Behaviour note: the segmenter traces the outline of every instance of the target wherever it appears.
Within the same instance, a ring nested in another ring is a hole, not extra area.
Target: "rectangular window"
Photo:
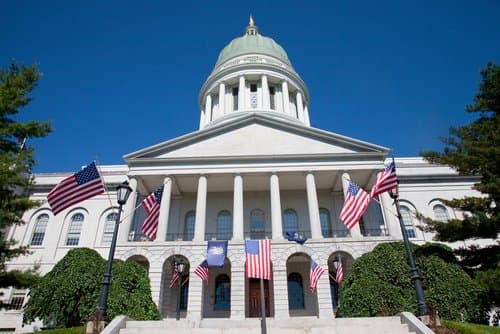
[[[257,99],[257,84],[250,84],[250,104],[252,108],[257,108],[258,104]]]
[[[239,110],[238,109],[238,95],[239,91],[238,87],[233,87],[232,90],[233,109],[233,111]]]
[[[276,104],[275,100],[276,96],[275,91],[275,87],[271,86],[269,87],[270,101],[270,109],[275,110],[276,110]]]

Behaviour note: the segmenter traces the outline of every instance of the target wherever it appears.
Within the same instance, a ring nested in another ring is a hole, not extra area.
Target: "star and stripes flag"
[[[209,272],[207,260],[204,260],[195,270],[195,274],[200,277],[204,282],[205,280],[208,285],[209,281]]]
[[[336,274],[335,281],[340,285],[343,280],[344,275],[343,274],[343,269],[342,262],[340,259]]]
[[[368,207],[371,199],[370,195],[362,189],[356,184],[349,180],[349,185],[343,207],[341,212],[340,217],[346,227],[350,230],[356,225],[361,218]]]
[[[152,240],[156,238],[158,228],[159,220],[160,207],[164,186],[162,185],[147,197],[141,202],[142,205],[146,211],[147,215],[143,224],[141,227],[141,230],[146,236]]]
[[[80,171],[62,180],[47,196],[48,202],[54,215],[56,215],[68,207],[105,192],[105,187],[94,161]]]
[[[311,258],[310,267],[310,271],[309,275],[310,281],[310,290],[313,294],[316,290],[318,281],[319,281],[325,270],[320,266],[313,260]]]
[[[174,287],[177,283],[179,280],[179,273],[176,265],[174,263],[172,277],[170,283],[170,288]]]
[[[245,244],[246,262],[245,266],[246,270],[246,278],[260,278],[270,280],[272,275],[271,272],[271,239],[266,239],[264,240],[245,240]]]
[[[385,167],[384,171],[379,174],[375,183],[371,191],[370,195],[372,198],[380,194],[391,190],[397,188],[398,184],[398,179],[397,179],[395,163],[393,158],[393,161]]]

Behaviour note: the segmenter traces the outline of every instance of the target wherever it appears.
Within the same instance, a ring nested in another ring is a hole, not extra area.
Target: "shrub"
[[[42,278],[38,284],[31,289],[30,296],[24,315],[26,321],[32,321],[38,317],[44,321],[55,320],[58,326],[70,327],[80,325],[91,318],[97,307],[102,285],[102,280],[105,269],[105,261],[96,251],[86,248],[71,249],[64,258],[55,265],[53,269]],[[151,298],[149,281],[146,271],[138,263],[115,260],[113,263],[112,280],[108,302],[107,318],[111,319],[117,315],[123,314],[138,320],[153,320],[161,318],[159,313]]]
[[[373,316],[394,315],[403,311],[417,312],[415,291],[410,276],[410,270],[403,242],[380,244],[372,251],[355,260],[343,283],[343,289],[344,309],[347,316]],[[453,320],[484,322],[488,307],[484,304],[483,299],[485,291],[483,287],[470,278],[459,266],[453,263],[448,263],[442,259],[443,253],[446,258],[446,250],[427,245],[420,251],[418,246],[412,245],[413,250],[418,254],[417,263],[426,297],[429,306],[438,311],[440,316]],[[436,256],[436,249],[440,257]]]

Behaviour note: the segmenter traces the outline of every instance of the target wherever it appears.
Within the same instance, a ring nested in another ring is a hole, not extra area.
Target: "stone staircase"
[[[353,318],[319,319],[315,317],[296,317],[284,320],[267,319],[267,334],[347,334],[354,333],[383,334],[405,334],[409,333],[428,334],[432,332],[421,323],[401,323],[406,321],[402,315],[393,317]],[[163,334],[167,333],[184,334],[261,334],[261,324],[259,319],[232,320],[228,319],[204,319],[197,321],[182,319],[178,321],[174,319],[166,319],[159,321],[140,321],[124,320],[118,325],[113,325],[115,319],[101,334]]]

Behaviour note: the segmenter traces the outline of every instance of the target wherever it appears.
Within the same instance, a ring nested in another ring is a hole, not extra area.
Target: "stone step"
[[[407,325],[401,323],[399,317],[355,318],[319,319],[315,317],[299,317],[301,318],[279,319],[267,319],[267,334],[339,334],[356,333],[379,334],[406,334],[410,333]],[[198,321],[192,321],[184,319],[177,321],[174,319],[165,319],[160,321],[127,321],[126,328],[120,329],[120,334],[163,334],[167,332],[172,332],[176,334],[261,334],[260,319],[244,319],[240,320],[224,319],[205,319]]]

